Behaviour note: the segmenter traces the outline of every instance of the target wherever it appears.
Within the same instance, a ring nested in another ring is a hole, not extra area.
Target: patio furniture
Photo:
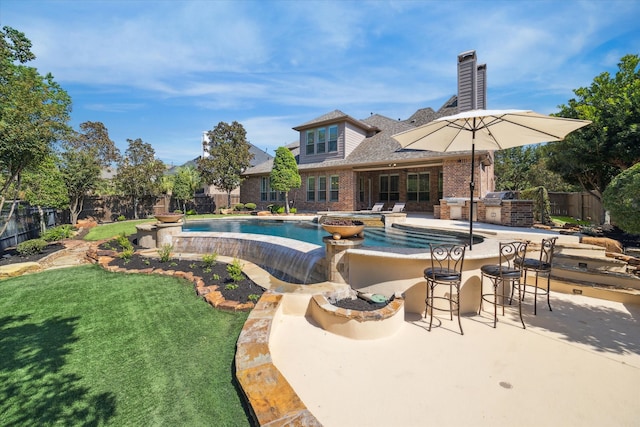
[[[456,311],[461,335],[464,335],[460,319],[460,290],[462,270],[466,245],[436,245],[430,244],[431,260],[431,267],[424,270],[424,276],[427,281],[427,288],[425,301],[426,305],[425,318],[428,314],[430,317],[428,330],[431,331],[434,310],[442,311],[450,313],[450,320],[453,320],[453,312]],[[448,292],[445,292],[443,296],[435,296],[436,287],[441,285],[448,286]],[[436,305],[436,302],[443,301],[448,303],[448,308]]]
[[[383,206],[384,208],[384,203],[382,202],[374,204],[374,205],[370,211],[371,212],[382,212]]]
[[[538,295],[546,296],[549,310],[552,311],[550,303],[550,276],[555,245],[557,237],[542,239],[539,258],[524,258],[519,266],[524,271],[524,277],[522,287],[522,297],[523,301],[526,293],[534,294],[534,315],[537,315],[537,299]],[[526,279],[529,271],[535,273],[535,283],[527,289]],[[537,282],[540,275],[547,277],[546,286]],[[511,297],[513,299],[513,289]]]
[[[405,207],[405,203],[403,202],[398,202],[397,204],[396,202],[391,210],[392,213],[395,213],[404,211]]]
[[[496,328],[497,318],[497,307],[502,306],[502,314],[504,317],[504,309],[507,304],[506,300],[508,295],[510,295],[508,305],[512,303],[514,290],[517,289],[518,294],[517,296],[519,317],[523,327],[526,329],[522,316],[522,292],[521,288],[522,266],[528,244],[526,241],[499,242],[499,264],[482,265],[481,271],[480,305],[478,315],[482,310],[483,300],[492,304],[494,309],[494,322],[493,327]],[[492,283],[493,293],[484,293],[484,280],[485,276]],[[507,286],[512,288],[510,292],[507,290]]]

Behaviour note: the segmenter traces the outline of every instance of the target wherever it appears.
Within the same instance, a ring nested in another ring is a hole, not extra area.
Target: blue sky
[[[640,2],[632,0],[614,1],[331,1],[97,0],[79,1],[1,0],[0,23],[21,30],[32,41],[37,60],[31,63],[43,74],[50,71],[73,99],[72,125],[76,128],[84,121],[103,121],[121,152],[127,148],[126,139],[140,138],[153,146],[159,159],[177,166],[201,154],[201,132],[214,128],[219,121],[243,123],[249,141],[273,155],[276,148],[296,140],[298,135],[291,128],[337,108],[360,120],[374,113],[404,120],[421,107],[438,108],[457,91],[457,54],[475,49],[479,63],[487,63],[488,109],[526,108],[550,115],[574,96],[573,89],[590,85],[594,77],[607,70],[613,74],[622,55],[640,53]]]

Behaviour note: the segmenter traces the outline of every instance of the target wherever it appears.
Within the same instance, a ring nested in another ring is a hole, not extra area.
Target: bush
[[[159,255],[160,262],[166,262],[170,261],[171,257],[171,251],[173,250],[173,246],[170,244],[165,244],[157,250],[157,251]]]
[[[246,203],[244,206],[245,209],[247,210],[251,210],[251,211],[256,209],[257,207],[258,206],[254,203]]]
[[[192,209],[188,209],[190,210],[187,210],[186,215],[195,215],[197,214],[196,210]]]
[[[206,268],[210,268],[216,264],[217,257],[218,257],[217,253],[213,253],[209,254],[204,254],[202,257],[203,266]]]
[[[606,188],[603,194],[603,202],[605,209],[609,210],[614,224],[624,231],[631,234],[640,234],[640,162],[636,164],[617,175]]]
[[[67,225],[63,225],[50,228],[45,231],[40,237],[44,240],[48,242],[58,241],[67,238],[71,237],[73,234],[73,227],[68,224]]]
[[[552,224],[551,215],[551,207],[548,193],[545,187],[541,186],[523,190],[519,193],[519,198],[525,200],[534,200],[534,220],[536,220],[543,224]],[[542,206],[542,212],[540,211]]]
[[[235,211],[241,211],[245,209],[245,205],[243,203],[239,203],[235,205],[234,208]]]
[[[134,250],[132,243],[129,240],[127,236],[123,233],[119,235],[116,239],[117,244],[118,244],[123,251],[128,251],[130,250],[133,254]]]
[[[119,215],[116,219],[116,221],[120,222],[121,221],[125,221],[126,219],[127,218],[123,215]]]
[[[47,246],[47,242],[43,239],[32,239],[22,242],[16,246],[16,250],[20,255],[25,256],[34,255],[42,252],[43,249]]]
[[[243,280],[244,279],[244,275],[242,271],[242,266],[239,260],[238,259],[234,259],[231,264],[227,264],[227,271],[234,282],[238,282]]]

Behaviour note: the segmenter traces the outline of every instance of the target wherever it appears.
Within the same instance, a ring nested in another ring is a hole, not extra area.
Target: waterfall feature
[[[326,280],[326,269],[324,265],[325,249],[319,246],[291,239],[255,234],[237,233],[201,232],[183,232],[173,237],[173,251],[178,252],[206,254],[211,253],[242,259],[255,263],[278,279],[292,283],[305,284],[322,282]]]

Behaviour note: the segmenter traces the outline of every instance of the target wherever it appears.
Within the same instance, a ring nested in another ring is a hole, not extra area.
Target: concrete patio
[[[410,426],[435,425],[455,426],[542,425],[565,426],[638,425],[640,410],[637,403],[640,390],[640,310],[638,295],[627,295],[618,302],[581,295],[551,292],[552,311],[539,299],[538,315],[534,317],[531,296],[522,306],[527,329],[522,329],[515,306],[499,318],[497,328],[493,328],[492,313],[466,314],[462,319],[465,334],[460,336],[456,320],[450,321],[448,316],[434,322],[435,327],[429,333],[427,320],[415,313],[406,312],[400,328],[392,335],[374,339],[354,339],[329,332],[319,326],[307,309],[312,291],[308,289],[297,293],[286,293],[267,300],[254,309],[240,338],[237,359],[240,381],[257,379],[269,371],[254,388],[267,397],[260,403],[268,421],[262,425],[283,425],[288,424],[338,426]],[[537,240],[548,232],[529,229],[514,229],[478,223],[475,231],[503,239],[526,238]],[[407,220],[416,224],[463,230],[469,224],[462,221],[440,221],[425,217],[414,217]],[[567,289],[566,284],[553,281],[552,288]],[[295,403],[288,408],[287,401]]]

